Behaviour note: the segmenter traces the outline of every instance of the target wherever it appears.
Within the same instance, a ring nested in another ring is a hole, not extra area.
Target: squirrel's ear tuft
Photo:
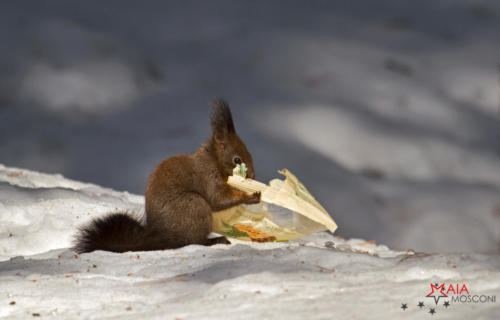
[[[211,115],[210,119],[214,138],[217,140],[223,140],[228,134],[235,133],[235,129],[233,121],[232,116],[228,103],[223,99],[216,99],[213,104],[212,109]]]

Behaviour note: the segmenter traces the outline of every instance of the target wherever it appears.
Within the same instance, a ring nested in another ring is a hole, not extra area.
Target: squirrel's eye
[[[241,164],[241,159],[239,157],[235,157],[233,160],[235,164]]]

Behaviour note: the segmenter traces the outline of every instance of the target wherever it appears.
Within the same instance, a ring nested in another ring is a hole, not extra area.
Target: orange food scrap
[[[276,237],[274,236],[270,236],[264,233],[257,230],[252,227],[239,224],[235,224],[234,226],[238,231],[246,233],[250,237],[252,241],[257,242],[263,242],[276,241]]]

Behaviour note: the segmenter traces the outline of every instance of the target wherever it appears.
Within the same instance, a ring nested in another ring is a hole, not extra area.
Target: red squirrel
[[[244,143],[236,133],[229,105],[223,99],[217,99],[213,105],[211,115],[212,136],[194,153],[175,156],[165,160],[158,165],[149,178],[145,195],[145,224],[124,213],[116,213],[100,218],[96,218],[87,225],[80,228],[75,238],[74,250],[80,253],[101,250],[116,252],[157,250],[179,248],[190,244],[209,245],[230,243],[226,237],[207,238],[212,229],[212,212],[218,211],[242,204],[254,204],[260,201],[260,193],[248,194],[233,190],[227,183],[227,178],[231,175],[235,166],[241,163],[246,163],[248,178],[255,178],[252,158]]]

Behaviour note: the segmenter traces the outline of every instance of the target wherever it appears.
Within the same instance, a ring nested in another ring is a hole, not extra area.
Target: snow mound
[[[475,254],[433,254],[391,250],[386,246],[359,239],[346,240],[323,233],[284,243],[258,243],[238,242],[210,247],[194,245],[175,250],[144,252],[129,252],[121,254],[99,251],[78,255],[69,249],[71,236],[78,225],[107,212],[122,210],[141,214],[143,197],[66,179],[60,175],[49,175],[0,165],[0,247],[1,251],[0,272],[0,319],[21,319],[36,317],[83,318],[220,319],[271,319],[394,318],[423,319],[433,309],[441,319],[499,319],[500,309],[495,297],[500,294],[500,256]],[[449,291],[449,286],[466,286],[468,296],[491,300],[483,303],[451,301],[458,293]],[[436,303],[431,294],[432,284],[444,284],[448,294]],[[422,309],[417,306],[419,302],[426,304]],[[452,302],[447,308],[445,301]]]
[[[140,214],[143,210],[143,197],[100,187],[90,184],[69,180],[58,174],[54,175],[38,173],[33,171],[14,168],[7,168],[0,164],[0,260],[5,259],[13,255],[27,255],[39,253],[58,248],[66,248],[71,246],[72,235],[76,229],[76,227],[92,217],[111,212],[124,211]]]

